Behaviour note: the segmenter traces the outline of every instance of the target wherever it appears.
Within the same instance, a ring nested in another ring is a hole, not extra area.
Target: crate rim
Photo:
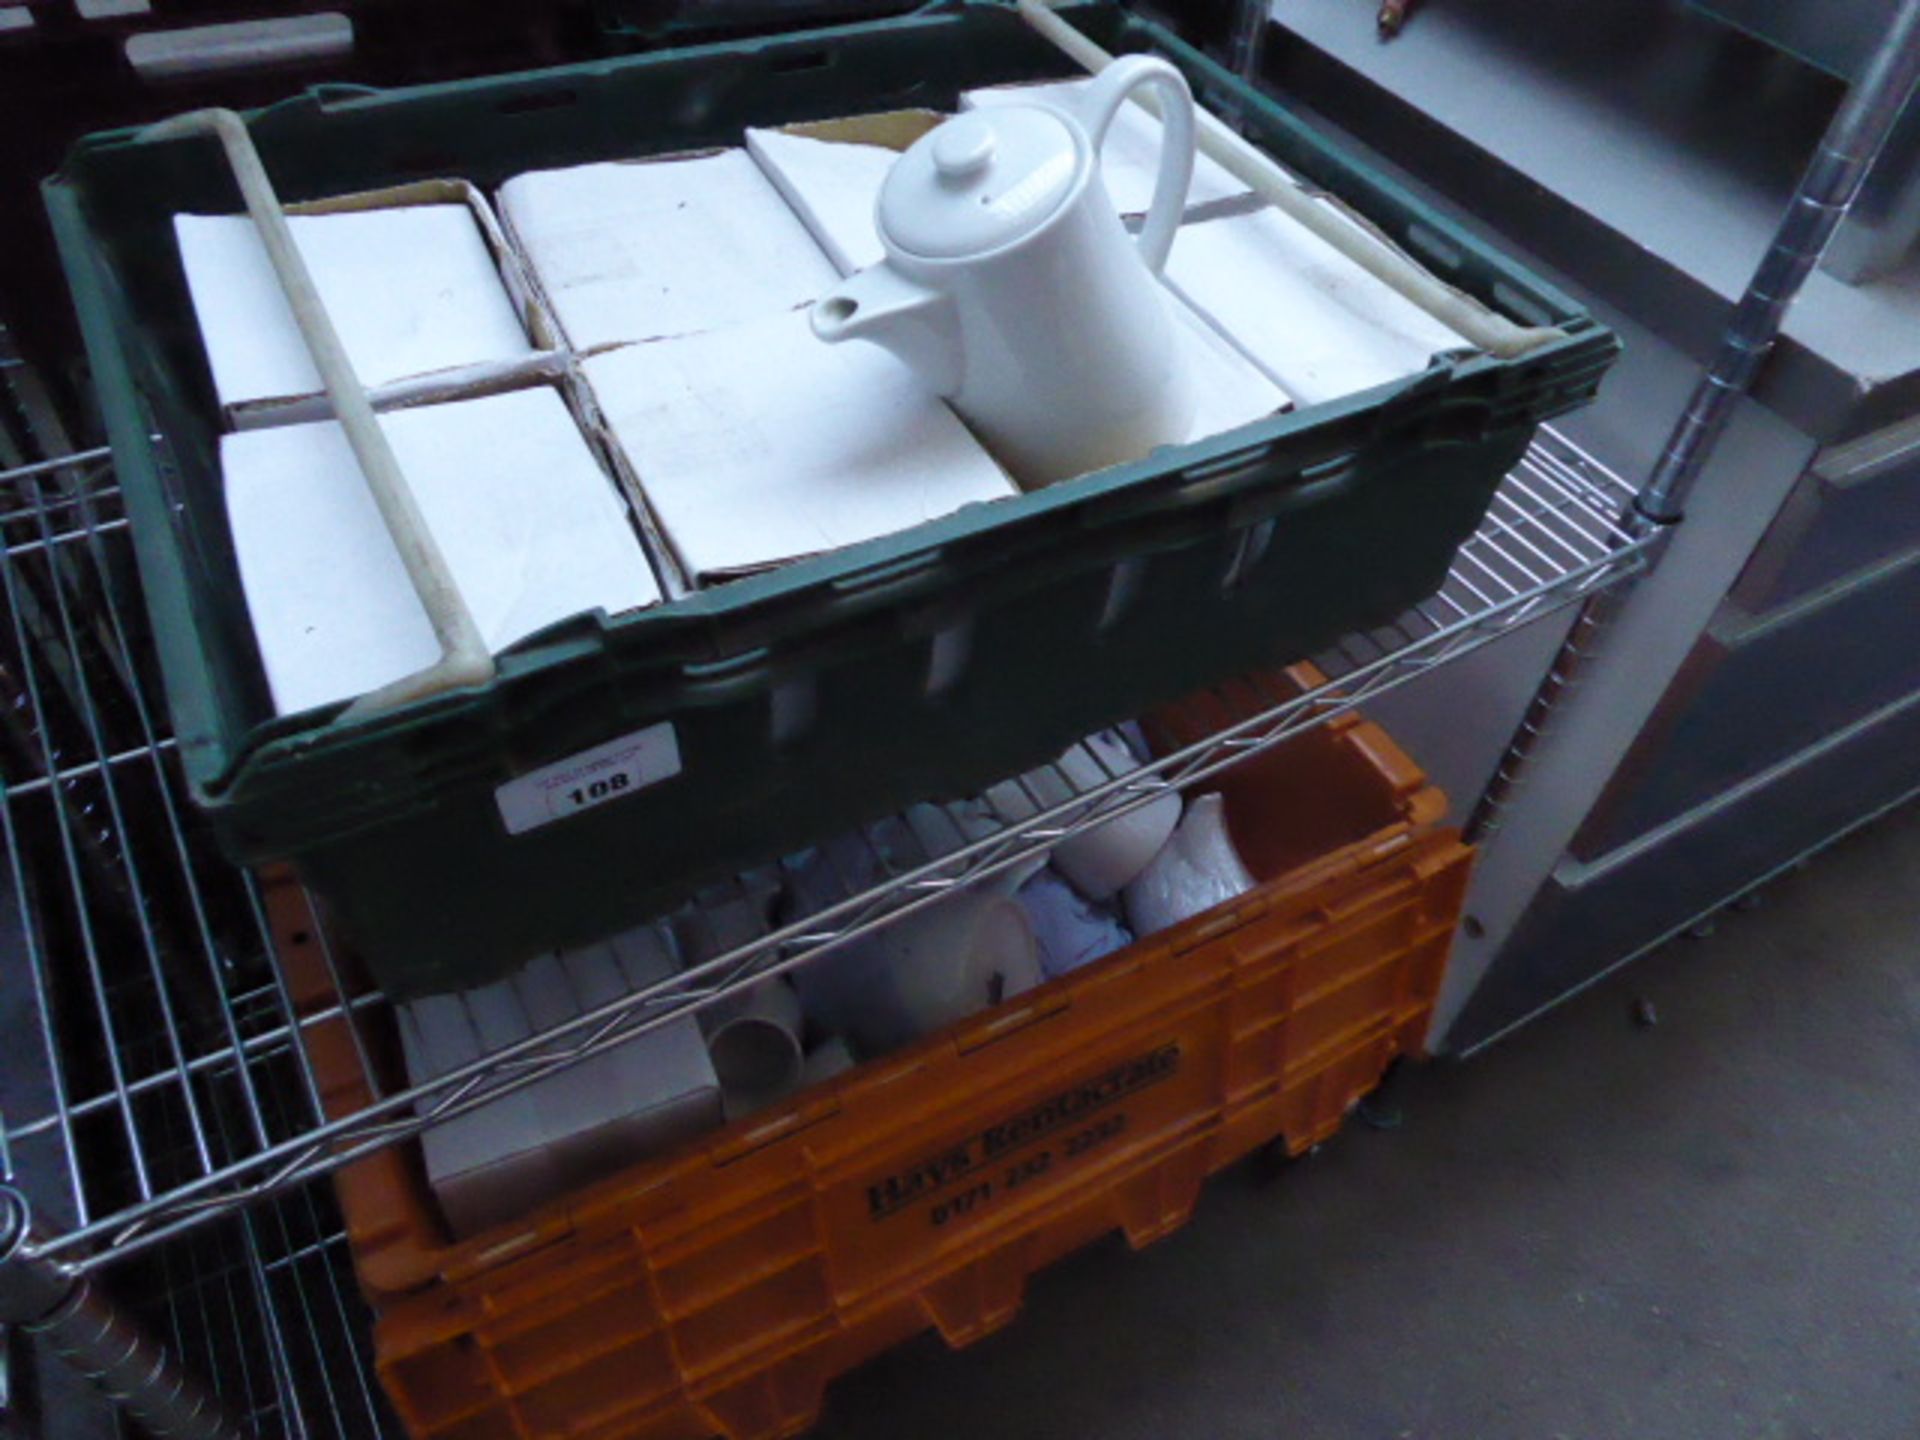
[[[877,569],[920,562],[931,568],[944,548],[1038,528],[1062,510],[1091,512],[1116,493],[1138,503],[1179,490],[1182,473],[1340,422],[1368,416],[1368,442],[1376,442],[1423,398],[1484,370],[1509,370],[1514,364],[1476,351],[1438,356],[1423,373],[1284,414],[1035,492],[975,507],[898,532],[642,610],[611,617],[596,611],[560,622],[500,652],[500,677],[491,683],[421,700],[375,716],[341,718],[345,704],[238,722],[242,732],[229,743],[212,688],[178,673],[189,662],[166,643],[160,650],[170,702],[181,717],[181,758],[195,802],[217,814],[249,783],[271,789],[278,770],[429,726],[468,725],[498,730],[489,702],[505,685],[524,689],[586,655],[638,644],[651,634],[707,640],[702,663],[719,664],[753,653],[754,645],[721,647],[716,631],[734,621],[824,593]],[[570,77],[593,78],[673,64],[691,55],[752,55],[876,31],[961,23],[970,12],[1014,14],[1011,0],[940,0],[899,16],[451,81],[390,88],[320,85],[244,114],[251,128],[308,111],[406,105],[469,92],[476,82],[508,90],[539,89]],[[151,145],[191,146],[194,138],[149,142],[137,126],[98,132],[75,141],[60,171],[43,182],[43,195],[92,351],[102,358],[108,349],[129,383],[122,393],[145,394],[119,324],[127,308],[92,229],[76,170],[93,153]],[[1563,334],[1524,358],[1543,361],[1591,345],[1599,322],[1543,279],[1439,215],[1426,222],[1547,305]],[[1068,13],[1116,14],[1127,42],[1159,45],[1208,83],[1234,82],[1225,71],[1158,25],[1106,0],[1073,0]],[[117,465],[132,471],[172,465],[165,438],[109,415]],[[478,786],[542,761],[497,753],[452,782]],[[1250,90],[1246,98],[1271,118],[1296,124],[1271,97]],[[1359,163],[1315,130],[1314,142],[1350,167]],[[348,834],[364,821],[346,818],[333,828]]]

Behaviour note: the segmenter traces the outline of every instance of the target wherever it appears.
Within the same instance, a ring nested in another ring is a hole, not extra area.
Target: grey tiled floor
[[[1853,838],[1769,890],[1760,909],[1724,916],[1710,939],[1678,941],[1471,1063],[1427,1067],[1395,1082],[1405,1123],[1391,1132],[1357,1126],[1264,1186],[1242,1170],[1218,1179],[1186,1229],[1138,1255],[1112,1240],[1038,1277],[1014,1326],[960,1354],[929,1336],[846,1378],[832,1393],[822,1434],[835,1440],[1234,1437],[1286,1440],[1586,1440],[1590,1437],[1832,1437],[1905,1440],[1920,1434],[1920,809],[1910,809]],[[1658,1025],[1637,1029],[1628,1014],[1640,996],[1655,1005]]]

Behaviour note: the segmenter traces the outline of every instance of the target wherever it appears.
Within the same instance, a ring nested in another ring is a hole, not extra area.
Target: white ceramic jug
[[[873,936],[843,947],[798,971],[796,981],[805,1014],[819,1026],[848,1035],[867,1054],[884,1054],[927,1033],[1033,988],[1043,980],[1037,943],[1025,911],[1016,900],[991,890],[962,890],[892,924]]]
[[[1090,84],[1076,114],[1041,104],[995,107],[961,114],[920,139],[894,164],[877,197],[876,222],[888,259],[853,276],[813,307],[813,332],[826,342],[869,339],[896,353],[952,404],[1019,483],[1032,488],[1144,455],[1154,447],[1185,440],[1196,400],[1180,359],[1168,295],[1158,281],[1182,214],[1194,162],[1195,124],[1192,96],[1180,71],[1161,59],[1131,55],[1113,63]],[[1154,195],[1137,242],[1127,234],[1100,179],[1099,144],[1130,91],[1145,84],[1160,91],[1164,141]]]
[[[1080,894],[1095,902],[1110,899],[1136,877],[1158,856],[1179,824],[1183,809],[1179,791],[1169,789],[1144,805],[1060,842],[1052,852],[1052,862]],[[1086,737],[1085,747],[1095,753],[1105,774],[1122,775],[1138,769],[1140,763],[1111,731]]]
[[[1145,938],[1252,890],[1258,883],[1246,868],[1233,843],[1222,798],[1217,794],[1206,794],[1191,801],[1179,826],[1161,852],[1124,890],[1123,899],[1129,924],[1137,937]]]

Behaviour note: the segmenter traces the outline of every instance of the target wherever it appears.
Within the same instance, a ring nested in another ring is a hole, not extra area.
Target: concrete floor
[[[1831,1437],[1909,1440],[1920,1432],[1920,808],[1912,808],[1845,842],[1766,893],[1761,909],[1724,915],[1710,939],[1678,941],[1470,1063],[1427,1066],[1394,1081],[1400,1129],[1359,1125],[1263,1186],[1244,1169],[1217,1179],[1187,1228],[1138,1255],[1114,1239],[1036,1278],[1018,1322],[968,1351],[951,1354],[931,1335],[844,1379],[831,1394],[821,1436],[832,1440],[1251,1437],[1267,1440],[1585,1440],[1589,1437]],[[1651,1001],[1659,1023],[1638,1029],[1629,1017],[1635,999]]]

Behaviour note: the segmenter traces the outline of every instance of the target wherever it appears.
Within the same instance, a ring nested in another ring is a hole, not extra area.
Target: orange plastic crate
[[[1348,715],[1230,771],[1221,782],[1236,840],[1262,885],[1246,896],[743,1122],[548,1206],[526,1220],[458,1243],[446,1239],[411,1144],[348,1166],[336,1179],[362,1286],[377,1311],[377,1368],[414,1435],[469,1440],[540,1436],[758,1439],[802,1433],[818,1415],[829,1380],[930,1325],[957,1347],[1010,1321],[1032,1272],[1117,1227],[1136,1248],[1173,1231],[1189,1216],[1206,1177],[1277,1137],[1295,1154],[1329,1137],[1396,1056],[1419,1052],[1468,880],[1471,852],[1441,825],[1446,800],[1377,726]],[[352,1041],[339,1020],[308,1027],[309,1047],[328,1105],[341,1114],[371,1100]],[[277,940],[297,994],[320,964],[302,900],[289,884],[268,887]],[[1161,728],[1175,741],[1214,730],[1239,708],[1231,691],[1166,711]]]

